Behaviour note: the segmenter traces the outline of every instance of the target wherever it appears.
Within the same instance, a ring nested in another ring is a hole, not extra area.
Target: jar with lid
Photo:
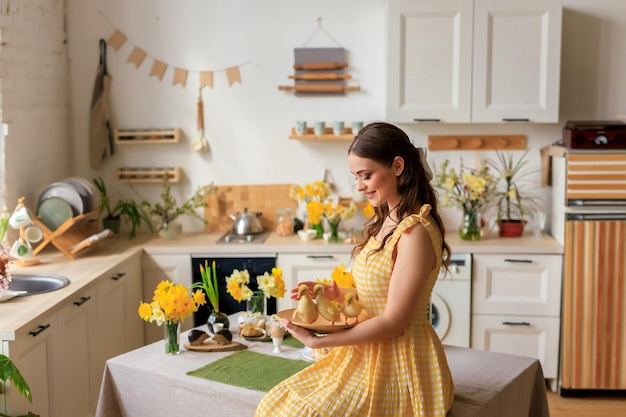
[[[283,208],[277,210],[277,218],[276,233],[280,236],[289,236],[294,234],[294,224],[295,222],[292,210],[291,208]]]

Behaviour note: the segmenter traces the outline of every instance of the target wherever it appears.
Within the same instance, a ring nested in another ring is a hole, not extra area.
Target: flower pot
[[[230,321],[228,315],[222,312],[218,312],[212,311],[207,320],[207,326],[210,334],[215,334],[214,324],[219,323],[223,324],[223,329],[229,329],[230,325]]]
[[[521,237],[524,231],[524,226],[525,222],[518,220],[511,220],[509,221],[500,221],[498,225],[499,227],[499,237]]]
[[[121,219],[120,217],[116,217],[112,218],[107,217],[102,219],[102,224],[104,229],[109,229],[115,234],[119,234],[120,231]]]

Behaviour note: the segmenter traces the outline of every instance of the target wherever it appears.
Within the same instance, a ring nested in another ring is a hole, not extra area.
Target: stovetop
[[[221,236],[216,242],[218,244],[234,244],[263,243],[269,235],[269,231],[264,231],[264,232],[256,234],[238,235],[228,232]]]

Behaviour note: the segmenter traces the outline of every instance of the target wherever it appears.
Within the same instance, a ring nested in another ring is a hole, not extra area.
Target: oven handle
[[[621,213],[567,213],[566,220],[569,221],[617,221],[626,220],[626,211]]]

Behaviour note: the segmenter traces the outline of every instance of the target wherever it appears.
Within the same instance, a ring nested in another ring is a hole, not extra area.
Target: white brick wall
[[[8,125],[8,134],[0,144],[0,155],[4,160],[0,167],[0,206],[6,204],[11,212],[20,196],[24,196],[28,207],[35,211],[38,195],[46,185],[70,175],[73,167],[68,117],[69,112],[68,93],[69,89],[65,21],[65,8],[63,0],[0,0],[0,121]]]

